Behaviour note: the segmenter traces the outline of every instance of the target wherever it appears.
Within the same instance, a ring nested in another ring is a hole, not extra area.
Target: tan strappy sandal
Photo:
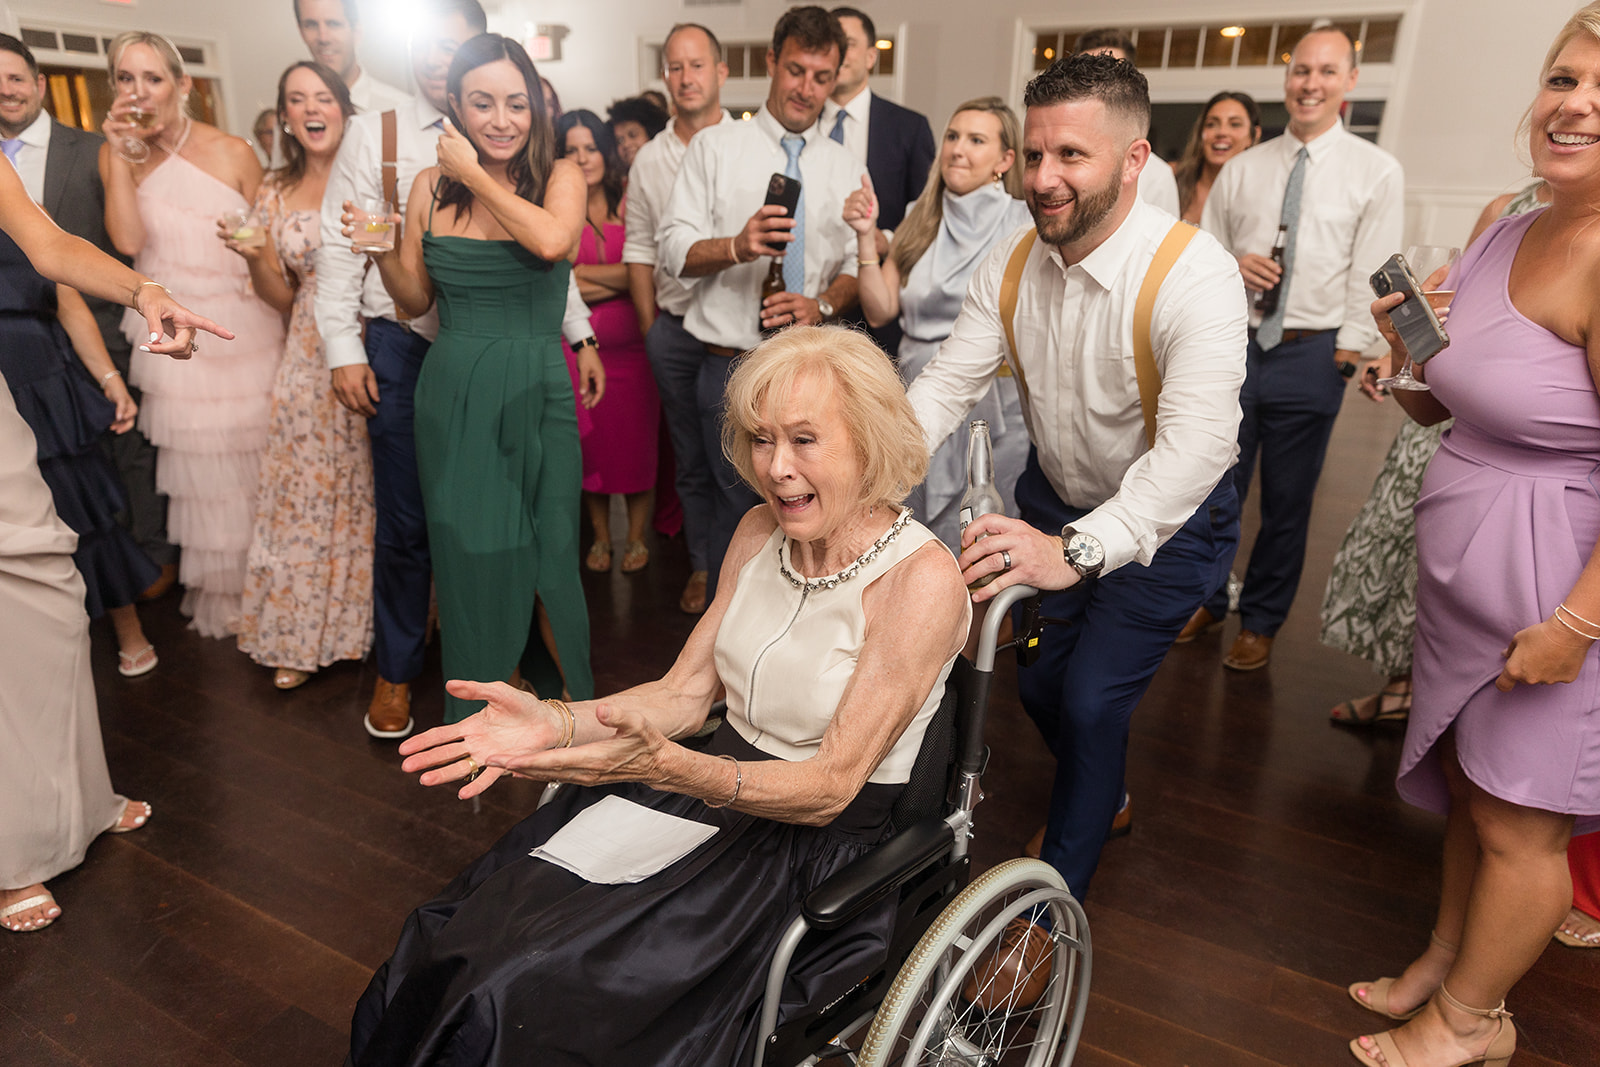
[[[1444,1002],[1460,1012],[1479,1017],[1499,1020],[1500,1025],[1483,1053],[1475,1057],[1457,1062],[1449,1067],[1507,1067],[1516,1047],[1516,1030],[1503,1001],[1493,1009],[1475,1008],[1462,1003],[1450,994],[1442,982],[1437,992]],[[1360,1038],[1351,1040],[1349,1048],[1359,1062],[1370,1067],[1408,1067],[1407,1061],[1399,1049],[1392,1035],[1394,1031],[1371,1035],[1374,1045],[1372,1054],[1360,1045]],[[1374,1053],[1380,1053],[1383,1058],[1381,1062]]]
[[[1363,1008],[1396,1021],[1407,1021],[1417,1016],[1426,1004],[1426,1000],[1408,1013],[1396,1013],[1388,1007],[1388,996],[1397,979],[1385,977],[1372,982],[1360,982],[1350,985],[1347,989],[1350,998]],[[1453,954],[1458,950],[1458,946],[1445,941],[1431,930],[1429,938],[1431,944]],[[1364,991],[1368,995],[1364,998],[1359,994]]]

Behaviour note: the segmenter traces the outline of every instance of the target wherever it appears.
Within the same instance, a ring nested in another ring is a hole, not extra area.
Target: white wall
[[[926,113],[937,126],[962,100],[994,92],[1016,101],[1028,71],[1029,26],[1105,23],[1125,26],[1182,22],[1282,20],[1401,13],[1404,19],[1391,84],[1380,89],[1390,102],[1381,142],[1405,164],[1408,186],[1408,229],[1413,238],[1439,242],[1462,238],[1484,201],[1519,184],[1527,173],[1512,145],[1513,132],[1534,91],[1539,63],[1552,36],[1578,4],[1573,0],[1522,0],[1512,12],[1503,0],[1094,0],[1064,6],[1056,0],[856,0],[881,26],[899,36],[902,102]],[[540,64],[569,107],[604,108],[611,100],[642,89],[641,50],[679,19],[697,19],[728,40],[763,40],[786,3],[782,0],[745,0],[737,5],[692,7],[666,0],[486,0],[492,29],[522,39],[540,23],[566,26],[561,59]],[[295,31],[289,0],[137,0],[137,6],[94,0],[10,0],[11,13],[99,31],[141,28],[216,41],[229,127],[242,132],[258,108],[270,105],[278,73],[305,52]],[[390,81],[405,82],[405,33],[413,0],[364,0],[366,65]],[[1217,86],[1191,75],[1156,72],[1151,87],[1161,98],[1205,98]],[[1282,82],[1272,70],[1237,71],[1238,86],[1271,99]],[[1376,93],[1371,77],[1357,90]]]

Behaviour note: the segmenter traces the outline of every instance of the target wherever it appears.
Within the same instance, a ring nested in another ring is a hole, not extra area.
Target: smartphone
[[[1397,291],[1406,294],[1403,302],[1388,312],[1397,333],[1404,343],[1413,363],[1421,365],[1448,346],[1451,341],[1402,255],[1395,253],[1370,278],[1371,289],[1380,298]]]
[[[785,217],[793,218],[799,206],[802,188],[800,180],[775,172],[770,177],[764,205],[776,205],[784,208]],[[786,244],[778,247],[767,246],[773,255],[780,255],[787,246]]]

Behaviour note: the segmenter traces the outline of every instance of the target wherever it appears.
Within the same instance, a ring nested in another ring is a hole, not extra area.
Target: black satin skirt
[[[560,789],[553,800],[512,830],[441,893],[406,919],[394,956],[379,969],[354,1011],[349,1065],[385,1065],[601,1065],[711,1067],[751,1063],[768,963],[808,891],[883,839],[899,785],[871,785],[828,827],[805,827],[707,807],[696,799],[635,785]],[[718,833],[686,857],[639,884],[593,885],[565,869],[527,855],[580,811],[609,794],[717,828]],[[882,963],[893,918],[892,899],[847,930],[803,943],[786,985],[780,1019],[804,1004],[830,1002]],[[724,724],[706,750],[751,762],[768,759]]]

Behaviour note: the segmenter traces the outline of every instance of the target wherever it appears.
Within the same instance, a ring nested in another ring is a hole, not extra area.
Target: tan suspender
[[[381,113],[381,164],[382,196],[392,204],[395,210],[403,215],[406,205],[400,202],[398,194],[397,154],[397,118],[395,110],[391,109]],[[397,321],[404,323],[411,319],[396,305],[395,312]],[[395,238],[399,242],[402,230],[396,229]]]
[[[1148,268],[1135,303],[1132,331],[1135,367],[1148,446],[1153,446],[1156,436],[1156,417],[1161,381],[1154,359],[1151,332],[1154,304],[1160,289],[1171,269],[1197,231],[1193,225],[1179,220],[1167,233]],[[1022,273],[1036,239],[1036,232],[1030,230],[1012,253],[1003,275],[1000,293],[1000,313],[1008,346],[1007,362],[1017,383],[1023,402],[1027,403],[1028,392],[1015,338],[1014,323]]]

